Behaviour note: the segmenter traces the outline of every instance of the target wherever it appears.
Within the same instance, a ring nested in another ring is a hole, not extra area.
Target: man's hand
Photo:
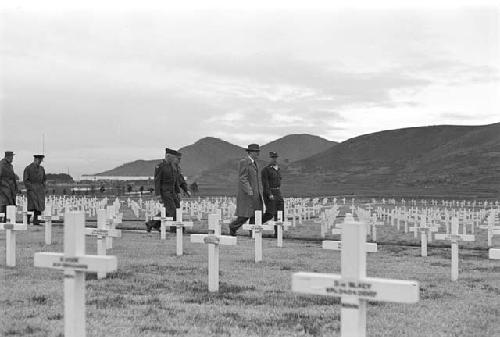
[[[270,196],[269,194],[269,199],[272,200],[274,200],[274,196],[271,194]]]
[[[191,197],[191,192],[190,191],[186,191],[185,194],[186,195],[189,197]]]

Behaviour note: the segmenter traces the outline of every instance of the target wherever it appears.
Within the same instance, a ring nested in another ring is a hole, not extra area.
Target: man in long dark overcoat
[[[277,220],[277,211],[284,211],[284,201],[280,190],[282,177],[277,161],[278,156],[277,152],[270,152],[271,162],[262,171],[261,175],[263,190],[263,196],[266,207],[266,212],[263,216],[262,222],[264,223],[272,219]],[[274,236],[277,237],[277,226],[275,225],[274,231]]]
[[[263,205],[260,184],[259,179],[260,181],[259,169],[256,161],[260,152],[259,144],[249,144],[246,150],[248,154],[245,158],[241,159],[239,163],[239,170],[238,189],[236,214],[237,218],[229,224],[230,235],[235,236],[238,229],[250,218],[250,223],[254,223],[255,213],[256,210],[262,210]]]
[[[0,213],[6,213],[6,206],[11,205],[16,205],[16,194],[18,190],[17,183],[18,177],[14,172],[12,163],[13,161],[14,153],[11,151],[6,151],[4,158],[0,162]],[[4,223],[6,219],[4,215]]]
[[[44,158],[44,155],[34,155],[34,161],[25,168],[23,175],[23,181],[27,191],[27,199],[28,203],[27,210],[33,213],[33,225],[40,226],[39,217],[45,209],[45,199],[46,177],[44,168],[41,164]],[[27,219],[29,224],[30,218],[30,214]]]

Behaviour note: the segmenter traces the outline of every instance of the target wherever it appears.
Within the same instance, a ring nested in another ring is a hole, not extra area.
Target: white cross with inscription
[[[341,337],[366,337],[366,307],[368,301],[376,301],[406,303],[416,303],[419,299],[419,284],[415,281],[397,280],[366,277],[366,225],[358,222],[345,222],[343,226],[342,239],[345,243],[342,247],[341,258],[341,274],[317,273],[295,273],[292,277],[292,291],[308,294],[332,296],[341,298]]]
[[[409,228],[409,230],[415,233],[416,236],[419,231],[421,235],[420,242],[421,240],[421,256],[426,258],[427,254],[427,245],[429,236],[432,232],[436,232],[438,231],[438,227],[437,226],[433,226],[429,223],[429,219],[424,215],[422,215],[420,221],[420,226],[416,226]]]
[[[64,336],[69,337],[83,337],[86,335],[85,330],[85,291],[84,274],[87,272],[109,272],[117,270],[117,260],[115,256],[107,256],[85,255],[85,237],[84,233],[85,217],[84,212],[66,212],[64,219],[64,253],[35,253],[34,260],[34,266],[62,270],[64,271]]]
[[[190,238],[192,243],[204,243],[208,245],[208,287],[210,292],[217,292],[219,289],[219,245],[237,245],[237,237],[221,235],[220,214],[208,214],[208,220],[209,234],[192,234]]]
[[[262,261],[262,231],[274,231],[274,226],[262,224],[262,211],[258,210],[255,213],[255,224],[249,224],[247,223],[243,225],[243,230],[249,230],[253,231],[254,235],[255,245],[255,262],[259,262]]]
[[[435,240],[447,240],[451,242],[451,260],[452,258],[451,267],[451,280],[455,282],[458,278],[459,254],[459,250],[458,241],[475,241],[475,235],[465,234],[458,234],[459,228],[459,219],[453,216],[451,224],[451,234],[435,234]]]
[[[44,221],[45,233],[45,244],[47,245],[51,245],[52,243],[52,221],[59,220],[61,220],[59,216],[52,215],[52,204],[48,203],[45,208],[43,217],[42,215],[40,220]]]
[[[192,227],[194,222],[190,221],[183,221],[182,218],[182,208],[178,208],[177,210],[176,208],[176,220],[168,223],[169,226],[175,226],[176,228],[176,255],[178,256],[182,256],[183,254],[183,228],[186,227]]]
[[[21,223],[16,223],[16,215],[17,211],[16,206],[12,205],[8,205],[6,208],[6,215],[7,223],[0,223],[0,230],[5,230],[6,244],[6,266],[12,267],[16,266],[16,231],[27,231],[27,225],[25,222]]]
[[[101,256],[105,256],[107,247],[105,239],[108,237],[112,237],[116,238],[121,237],[121,231],[116,229],[108,228],[107,223],[107,210],[103,209],[97,209],[97,228],[85,228],[85,235],[92,236],[97,236],[97,255]],[[98,272],[97,277],[99,279],[105,278],[107,273],[103,272]]]
[[[160,216],[153,216],[152,219],[158,221],[159,219],[160,223],[160,239],[162,240],[166,240],[166,226],[168,222],[173,221],[173,217],[167,217],[166,215],[166,211],[165,207],[162,207],[160,212]]]

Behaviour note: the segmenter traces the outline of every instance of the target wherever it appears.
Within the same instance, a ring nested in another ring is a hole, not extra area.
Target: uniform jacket
[[[178,189],[178,172],[174,165],[164,160],[159,164],[155,168],[154,180],[155,182],[155,194],[158,195],[164,196],[168,194],[175,194]]]
[[[13,165],[5,159],[0,160],[0,205],[15,205],[16,203],[17,182],[16,181],[18,178],[13,169]]]
[[[283,211],[284,207],[284,201],[280,191],[281,183],[281,175],[279,166],[277,170],[270,164],[263,169],[261,174],[262,180],[264,201],[266,206],[266,212],[272,214],[276,214],[279,210]],[[272,194],[273,199],[269,198]]]
[[[38,166],[34,163],[32,163],[26,167],[23,174],[23,180],[27,190],[28,211],[44,211],[45,207],[45,188],[46,178],[45,171],[42,165]]]
[[[281,185],[281,179],[282,179],[279,166],[277,170],[270,164],[262,170],[261,176],[262,180],[263,192],[264,197],[268,197],[274,194],[272,189],[279,189]]]
[[[262,198],[259,177],[259,170],[256,162],[252,163],[252,160],[248,157],[247,157],[240,160],[239,165],[239,172],[238,187],[237,202],[236,215],[243,217],[253,217],[255,210],[262,210]],[[249,195],[250,191],[252,191],[254,195]]]

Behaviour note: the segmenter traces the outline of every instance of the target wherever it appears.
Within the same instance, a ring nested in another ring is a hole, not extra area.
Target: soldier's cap
[[[260,148],[258,144],[252,144],[248,145],[248,146],[246,150],[248,152],[260,152]]]
[[[276,152],[270,151],[269,154],[270,158],[276,158],[278,157],[278,153]]]
[[[14,152],[10,151],[5,151],[5,157],[12,156],[14,155]]]
[[[37,159],[44,159],[45,157],[45,155],[43,155],[37,154],[39,155],[34,155],[34,158]]]
[[[166,154],[176,155],[177,151],[174,150],[169,148],[166,148],[165,150]]]

